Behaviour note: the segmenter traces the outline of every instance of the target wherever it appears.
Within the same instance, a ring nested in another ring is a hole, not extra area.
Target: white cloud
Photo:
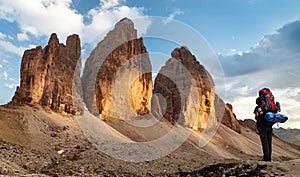
[[[168,17],[167,19],[163,20],[164,25],[168,24],[170,21],[174,20],[175,16],[178,15],[184,14],[184,12],[178,9],[175,9]]]
[[[16,81],[16,79],[9,77],[9,80],[12,81]]]
[[[17,37],[19,41],[24,41],[29,40],[28,35],[25,33],[19,33],[18,32]]]
[[[237,55],[242,56],[243,55],[243,51],[239,51],[236,49],[230,49],[230,51],[229,55]]]
[[[8,89],[12,89],[16,87],[17,86],[19,86],[17,84],[9,83],[5,83],[5,87],[10,88]]]
[[[99,0],[99,6],[92,9],[86,14],[82,15],[75,10],[71,8],[72,0],[31,0],[29,4],[27,0],[12,0],[8,1],[0,1],[0,18],[17,23],[21,31],[17,36],[20,41],[29,39],[29,34],[37,38],[44,35],[48,36],[55,31],[61,41],[65,41],[67,36],[74,33],[79,34],[83,43],[89,42],[103,32],[103,34],[113,27],[116,22],[125,17],[131,18],[132,19],[146,17],[143,13],[144,9],[136,7],[129,7],[122,4],[122,0]],[[147,22],[142,25],[137,25],[138,31],[141,33],[145,32],[147,28]],[[90,23],[88,24],[84,24],[84,18],[89,19]]]
[[[0,48],[6,49],[3,51],[6,51],[20,55],[22,55],[24,50],[26,49],[22,47],[18,47],[13,44],[13,43],[8,41],[8,40],[12,40],[13,38],[11,36],[0,32]],[[4,59],[2,60],[4,63],[8,63],[8,61]]]
[[[3,5],[4,3],[2,0],[0,3],[0,18],[4,19],[10,22],[13,22],[15,18],[15,9],[13,7],[9,6]]]
[[[5,59],[2,59],[2,62],[5,63],[9,63],[9,61]]]
[[[33,44],[31,44],[27,47],[31,49],[32,48],[36,48],[37,46]]]
[[[21,28],[23,32],[23,34],[27,34],[27,33],[32,35],[36,37],[39,37],[39,33],[37,28],[33,26],[22,26]]]
[[[137,23],[135,23],[135,26],[140,34],[142,34],[146,32],[147,28],[151,23],[152,22],[147,21],[145,17],[147,17],[143,14],[144,8],[130,7],[119,4],[119,1],[115,1],[106,5],[107,1],[101,1],[106,3],[103,4],[105,5],[98,8],[94,8],[89,11],[87,17],[91,19],[91,23],[85,26],[83,30],[83,34],[82,37],[83,41],[89,42],[90,41],[101,35],[100,37],[104,37],[105,33],[110,29],[112,28],[114,24],[118,22],[121,18],[127,17],[131,19],[137,19]],[[143,18],[143,22],[140,21],[139,18]]]
[[[4,48],[6,51],[17,54],[21,56],[22,56],[25,49],[24,47],[18,47],[14,45],[10,42],[2,40],[0,40],[0,47]]]
[[[59,36],[64,38],[71,33],[76,33],[80,32],[83,26],[82,19],[82,15],[78,14],[75,10],[71,9],[70,6],[72,2],[71,0],[31,0],[29,4],[27,0],[12,0],[8,1],[1,1],[0,8],[3,9],[6,15],[0,15],[0,17],[5,19],[9,21],[13,21],[17,22],[23,34],[27,33],[37,37],[44,35],[48,36],[53,32],[57,32]]]
[[[135,28],[137,29],[138,35],[145,34],[151,22],[150,18],[143,14],[144,9],[142,8],[124,6],[124,5],[114,3],[114,6],[112,6],[108,9],[100,7],[96,7],[90,10],[86,16],[86,18],[89,18],[90,23],[86,24],[82,32],[81,39],[84,43],[89,43],[86,48],[82,49],[82,55],[83,59],[87,58],[92,49],[96,46],[99,41],[102,40],[109,30],[111,30],[118,21],[125,17],[133,20]]]
[[[254,117],[253,111],[256,105],[255,104],[256,96],[245,96],[241,97],[237,97],[229,103],[233,105],[233,111],[237,116],[238,119],[253,119]]]
[[[0,32],[0,40],[2,40],[6,38],[6,35]]]
[[[3,65],[0,64],[0,69],[3,68]]]
[[[118,0],[101,0],[101,8],[104,9],[108,9],[113,8],[119,5],[120,3],[120,1]]]

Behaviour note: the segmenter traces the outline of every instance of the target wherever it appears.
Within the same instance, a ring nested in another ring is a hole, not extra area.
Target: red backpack
[[[260,106],[265,113],[268,112],[273,112],[275,113],[279,111],[277,107],[278,107],[275,102],[275,99],[271,91],[267,88],[262,88],[264,89],[259,90],[260,104]]]

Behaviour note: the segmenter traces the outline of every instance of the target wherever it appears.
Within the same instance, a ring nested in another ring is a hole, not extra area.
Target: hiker
[[[265,115],[268,113],[277,113],[280,109],[280,105],[277,101],[275,105],[274,97],[271,92],[269,88],[264,88],[258,91],[259,96],[256,100],[256,105],[257,105],[254,110],[255,118],[257,122],[257,129],[258,129],[263,151],[263,161],[271,161],[272,147],[272,127],[275,123],[276,122],[271,122],[266,120]]]

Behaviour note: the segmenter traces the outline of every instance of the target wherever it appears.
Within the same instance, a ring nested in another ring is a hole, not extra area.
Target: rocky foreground
[[[261,152],[258,135],[248,127],[241,126],[241,133],[238,133],[225,126],[221,125],[214,136],[206,146],[199,147],[197,143],[200,134],[196,131],[192,136],[177,149],[169,154],[158,159],[144,162],[129,162],[116,159],[98,150],[82,133],[75,117],[70,117],[62,116],[54,112],[46,112],[40,107],[33,108],[28,106],[11,106],[6,107],[0,107],[0,127],[1,131],[0,138],[0,174],[5,175],[22,176],[35,174],[38,176],[202,176],[277,176],[299,176],[300,172],[298,168],[300,155],[299,147],[288,144],[275,137],[273,143],[273,162],[260,162]],[[144,138],[145,142],[148,136],[151,139],[156,132],[140,134],[139,138],[136,131],[127,127],[123,129],[116,130],[133,139]],[[119,127],[123,123],[114,123],[115,127]]]
[[[212,177],[235,176],[251,176],[255,177],[274,176],[300,176],[300,171],[298,168],[300,164],[300,159],[292,160],[269,162],[265,162],[253,160],[246,160],[240,161],[232,159],[224,163],[215,162],[212,164],[206,166],[202,165],[191,171],[179,166],[176,172],[158,169],[156,173],[143,171],[142,175],[138,173],[142,170],[137,167],[141,165],[136,164],[136,169],[129,169],[135,171],[129,171],[120,167],[117,169],[112,168],[109,170],[104,170],[103,167],[105,164],[101,163],[97,165],[86,162],[86,165],[81,165],[75,162],[85,158],[80,155],[71,155],[68,153],[54,158],[47,154],[41,153],[35,150],[16,145],[3,142],[0,142],[0,152],[1,150],[0,159],[1,159],[0,166],[0,174],[4,175],[23,176],[64,176],[68,175],[83,176],[168,176],[172,177],[185,176],[208,176]],[[148,162],[142,165],[151,169],[151,162]],[[82,152],[87,150],[81,147],[76,147],[77,150]],[[111,162],[106,165],[113,165]],[[160,167],[154,166],[152,168],[158,168]],[[97,157],[99,154],[95,154]]]

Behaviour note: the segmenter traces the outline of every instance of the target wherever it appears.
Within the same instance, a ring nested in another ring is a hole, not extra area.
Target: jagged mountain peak
[[[59,45],[59,41],[56,34],[52,33],[49,39],[48,45],[43,49],[39,47],[25,51],[22,60],[20,72],[20,86],[18,87],[12,100],[13,103],[39,104],[49,109],[59,112],[71,114],[75,114],[75,109],[73,104],[72,91],[72,85],[73,77],[79,77],[79,70],[75,72],[78,62],[80,65],[81,53],[80,39],[78,35],[72,35],[67,37],[66,45]]]
[[[80,39],[78,35],[74,34],[67,37],[66,45],[59,45],[59,40],[56,34],[52,33],[49,39],[48,45],[43,49],[40,47],[26,51],[23,56],[21,70],[21,83],[13,99],[14,103],[37,103],[59,112],[65,112],[75,114],[74,101],[72,90],[72,84],[74,73],[77,79],[76,83],[82,83],[82,87],[83,94],[76,94],[77,96],[82,95],[83,99],[89,110],[96,115],[103,113],[108,117],[111,113],[112,98],[109,89],[114,80],[117,75],[119,69],[123,68],[124,72],[117,76],[123,78],[124,83],[131,81],[134,86],[127,87],[134,91],[130,94],[130,105],[136,113],[141,114],[149,113],[152,93],[151,65],[147,51],[142,38],[137,39],[137,33],[132,20],[125,18],[118,22],[115,26],[97,46],[86,61],[82,79],[79,78],[79,71],[75,71],[77,64],[80,63]],[[154,93],[162,92],[172,102],[173,106],[167,108],[175,112],[168,110],[164,115],[168,120],[172,121],[176,120],[179,112],[184,110],[186,119],[183,124],[198,129],[204,128],[209,119],[210,115],[214,115],[215,109],[214,82],[207,70],[199,62],[186,45],[174,49],[171,53],[171,57],[161,69],[162,71],[169,70],[174,76],[185,75],[182,70],[177,70],[174,62],[170,62],[174,59],[178,60],[188,71],[194,81],[192,83],[191,79],[181,80],[186,87],[182,88],[186,93],[191,95],[184,104],[180,101],[176,103],[176,96],[175,92],[166,94],[163,88],[169,89],[169,81],[159,73],[155,80]],[[140,79],[133,81],[129,78],[138,77],[129,73],[143,73],[144,70],[149,73],[140,75]],[[224,104],[224,110],[228,112],[227,115],[231,115],[231,121],[237,122],[231,109],[226,109]],[[195,115],[200,114],[196,119],[193,113],[188,110],[196,110]],[[198,100],[195,100],[194,93],[198,94]],[[139,60],[134,59],[138,55],[142,55]],[[151,105],[160,109],[161,105]],[[124,71],[123,65],[128,65]],[[126,108],[122,109],[126,114]],[[170,98],[168,94],[174,95]],[[181,102],[184,106],[180,108]],[[228,126],[232,128],[232,125],[226,124]],[[81,86],[78,91],[81,93]]]
[[[57,44],[58,45],[59,44],[59,40],[56,33],[52,33],[50,36],[50,37],[48,41],[48,45]]]

